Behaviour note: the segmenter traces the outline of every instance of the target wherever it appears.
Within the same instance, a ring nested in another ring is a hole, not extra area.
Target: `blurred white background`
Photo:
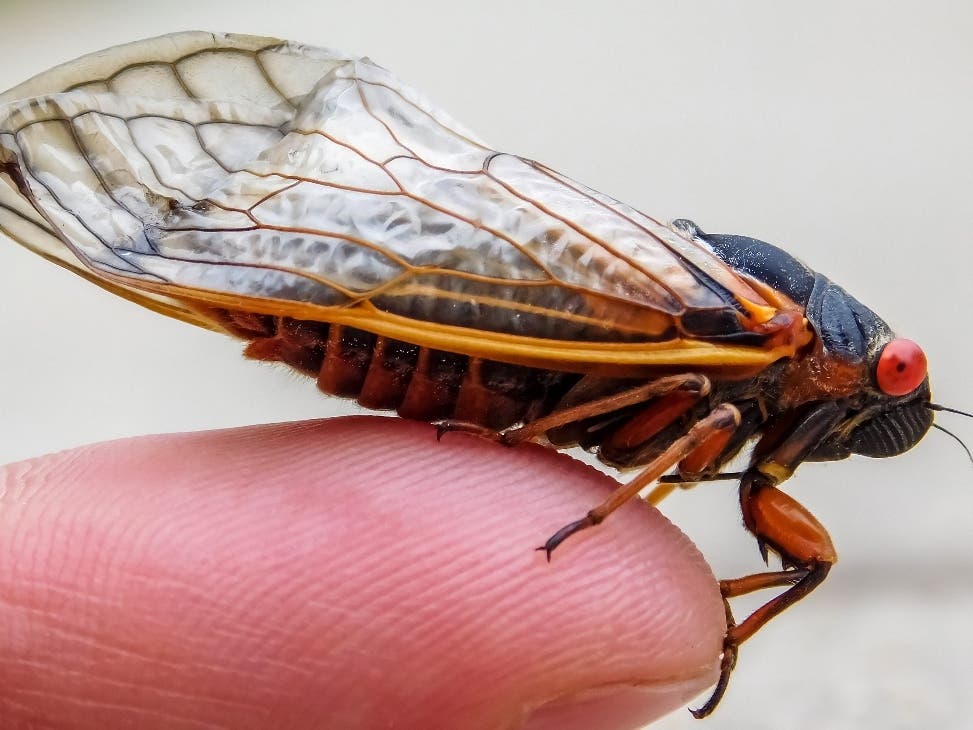
[[[929,357],[936,400],[972,410],[973,300],[973,6],[963,2],[885,3],[508,2],[265,0],[166,2],[0,0],[0,87],[7,88],[55,64],[119,43],[178,30],[201,29],[273,35],[368,55],[417,87],[498,148],[534,158],[657,217],[693,217],[704,230],[747,234],[777,243],[835,279],[888,320],[899,333],[921,341]],[[726,701],[704,726],[677,712],[658,728],[968,728],[973,682],[973,468],[957,444],[935,431],[916,450],[896,459],[805,466],[788,487],[829,526],[843,558],[824,587],[746,644]],[[279,368],[242,361],[239,344],[127,304],[4,240],[0,244],[0,313],[6,330],[0,345],[0,461],[10,461],[87,442],[134,435],[326,416],[352,410],[349,405],[320,396],[311,382]],[[740,527],[733,486],[720,484],[672,497],[663,508],[701,547],[720,576],[740,574],[760,567],[756,549]],[[973,421],[942,415],[938,420],[973,444]]]

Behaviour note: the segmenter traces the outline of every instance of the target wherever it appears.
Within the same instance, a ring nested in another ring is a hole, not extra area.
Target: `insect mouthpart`
[[[882,458],[898,455],[910,449],[920,441],[933,424],[933,414],[924,401],[919,400],[906,403],[888,411],[882,412],[856,427],[851,433],[849,439],[849,447],[853,453],[875,458]]]

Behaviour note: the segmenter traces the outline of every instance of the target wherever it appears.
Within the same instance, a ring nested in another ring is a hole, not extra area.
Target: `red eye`
[[[927,362],[925,354],[917,344],[908,339],[896,339],[886,345],[879,356],[876,372],[876,377],[879,388],[888,396],[901,396],[912,392],[924,381],[927,371]]]

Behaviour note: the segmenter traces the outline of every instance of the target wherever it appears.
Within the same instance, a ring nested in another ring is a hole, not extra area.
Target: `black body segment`
[[[890,327],[870,309],[822,274],[817,273],[777,246],[747,236],[703,233],[691,220],[679,219],[672,224],[709,245],[715,253],[735,270],[763,282],[805,307],[806,314],[827,352],[835,356],[855,361],[862,361],[872,356],[894,337]]]

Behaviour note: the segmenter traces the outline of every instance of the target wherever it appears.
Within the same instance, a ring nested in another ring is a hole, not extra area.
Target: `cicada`
[[[720,583],[726,599],[766,587],[779,593],[739,624],[729,619],[719,685],[697,716],[711,713],[725,690],[741,642],[823,581],[837,557],[824,526],[779,487],[802,462],[897,455],[916,445],[934,422],[925,355],[845,290],[772,244],[741,236],[709,234],[685,219],[666,224],[529,159],[496,151],[413,89],[371,61],[276,39],[186,32],[103,51],[48,71],[0,96],[0,225],[9,237],[108,290],[163,314],[242,338],[249,358],[283,362],[316,378],[320,390],[448,428],[471,428],[509,444],[533,441],[592,449],[607,465],[639,472],[602,503],[551,536],[542,548],[549,554],[569,535],[599,524],[618,507],[656,484],[648,499],[656,501],[675,485],[722,478],[737,479],[744,521],[763,553],[777,552],[783,568]],[[726,471],[736,456],[747,459],[741,472]]]

